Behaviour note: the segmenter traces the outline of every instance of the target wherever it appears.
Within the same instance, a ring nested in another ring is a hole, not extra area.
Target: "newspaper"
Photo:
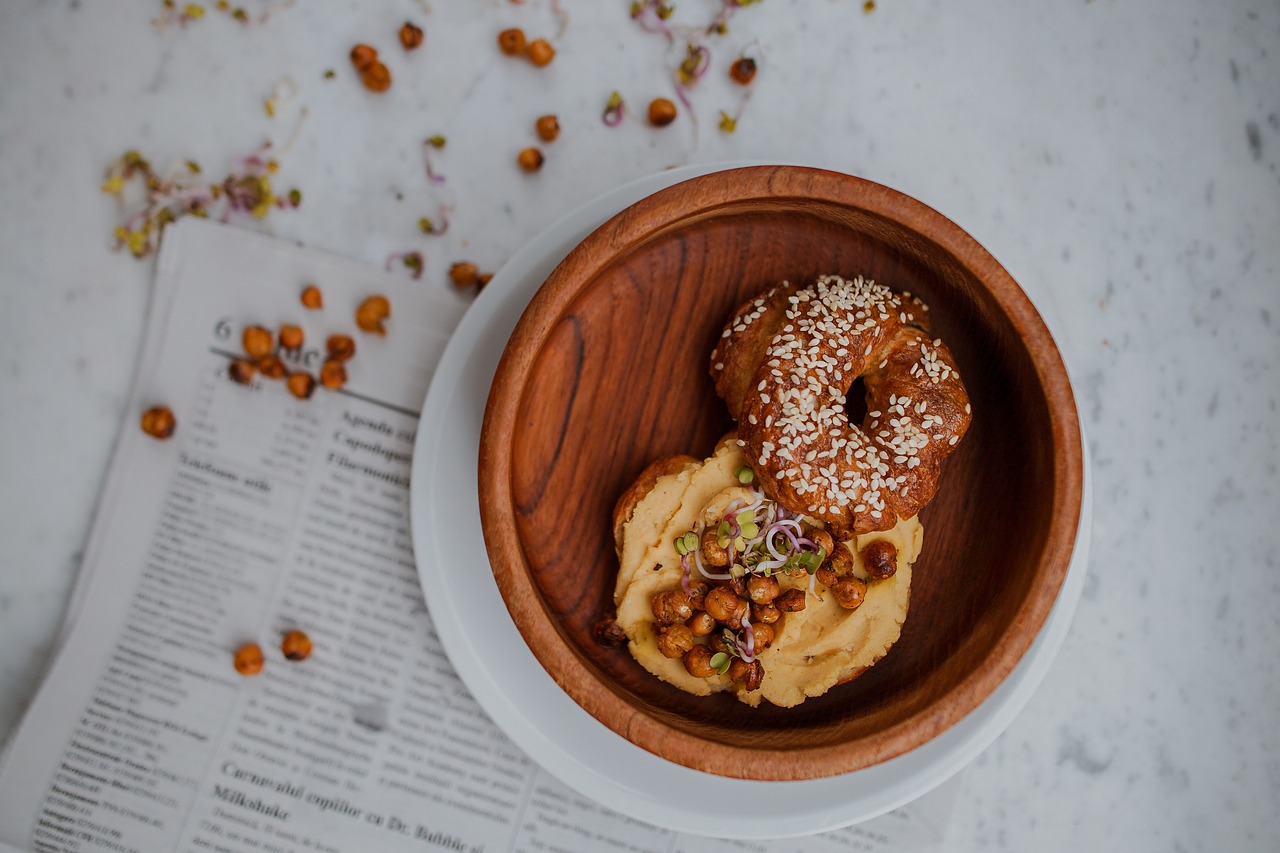
[[[520,751],[472,700],[442,651],[419,587],[409,534],[408,478],[419,409],[430,375],[467,302],[457,294],[241,230],[188,218],[168,229],[158,265],[151,315],[127,423],[117,446],[54,662],[0,764],[0,845],[66,851],[268,851],[274,853],[413,851],[635,851],[639,853],[937,850],[954,797],[954,782],[915,804],[858,827],[797,841],[747,843],[682,835],[617,815],[560,783]],[[280,382],[257,377],[247,386],[229,380],[228,368],[247,325],[302,325],[304,346],[282,354],[291,369],[317,370],[328,334],[351,334],[358,344],[346,387],[296,400]],[[354,329],[354,307],[373,292],[388,296],[393,309],[385,338]],[[137,412],[162,402],[178,417],[176,434],[161,443],[136,428]],[[258,642],[267,658],[261,675],[243,677],[232,668],[232,652],[245,642]],[[291,663],[280,651],[280,636],[289,629],[303,629],[315,645],[309,659]],[[297,297],[307,282],[323,289],[324,309],[305,311]]]

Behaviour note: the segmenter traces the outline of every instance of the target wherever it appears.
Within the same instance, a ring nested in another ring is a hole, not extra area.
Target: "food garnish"
[[[301,192],[295,189],[280,198],[274,194],[269,176],[277,171],[279,163],[267,156],[271,147],[269,143],[261,146],[257,152],[239,161],[238,168],[220,182],[209,184],[199,179],[202,171],[198,163],[186,159],[182,168],[163,177],[154,171],[149,161],[136,151],[129,151],[109,167],[102,191],[116,197],[122,208],[135,202],[126,201],[126,195],[139,189],[142,194],[142,206],[127,216],[115,230],[115,250],[127,249],[137,258],[147,257],[155,250],[164,227],[185,215],[209,216],[218,204],[222,205],[221,219],[226,222],[233,213],[246,213],[258,219],[265,218],[273,208],[292,209],[301,205]]]
[[[560,129],[557,116],[551,114],[539,116],[535,123],[535,130],[539,138],[547,143],[555,140],[559,137]]]
[[[237,672],[244,676],[251,676],[259,674],[263,669],[265,660],[261,647],[255,643],[245,643],[235,650],[233,657],[233,665]]]
[[[159,440],[165,440],[171,437],[176,427],[176,419],[172,411],[166,406],[155,406],[144,411],[141,417],[141,428],[144,433]]]
[[[420,251],[413,250],[390,254],[385,265],[386,271],[391,271],[397,262],[401,263],[404,267],[410,271],[413,279],[420,279],[424,271],[425,258]]]
[[[657,98],[650,102],[648,110],[648,117],[650,124],[656,127],[664,127],[672,123],[677,116],[677,110],[675,104],[667,98]]]
[[[422,29],[411,22],[406,21],[399,30],[399,39],[403,47],[407,50],[414,50],[421,46],[424,40],[424,32]]]
[[[365,299],[357,309],[355,315],[355,320],[357,327],[366,332],[381,335],[386,335],[384,321],[391,316],[391,309],[389,301],[385,296],[375,295]]]
[[[311,655],[313,648],[312,642],[305,632],[297,629],[293,629],[285,633],[282,638],[281,645],[282,653],[287,660],[298,662],[306,659]]]
[[[323,308],[323,299],[321,290],[315,284],[310,284],[305,286],[300,295],[300,301],[303,306],[309,310],[319,310]]]
[[[615,90],[610,95],[606,103],[602,116],[602,120],[605,125],[611,127],[615,127],[620,124],[624,117],[625,113],[625,103],[620,93]]]
[[[519,152],[517,159],[518,164],[523,171],[527,173],[533,173],[539,171],[544,164],[545,158],[541,150],[536,147],[530,146]]]
[[[286,383],[289,392],[298,399],[309,399],[312,395],[316,384],[313,375],[304,371],[289,373]]]

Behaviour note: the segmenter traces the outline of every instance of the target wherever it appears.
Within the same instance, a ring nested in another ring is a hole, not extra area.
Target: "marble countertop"
[[[637,118],[606,128],[599,115],[611,90],[622,92],[636,117],[653,96],[674,97],[670,74],[684,50],[628,20],[628,2],[251,2],[248,26],[209,6],[203,19],[157,27],[161,2],[14,1],[0,5],[0,583],[0,739],[11,730],[37,685],[67,600],[138,356],[153,264],[109,249],[118,209],[99,189],[109,162],[134,148],[162,167],[190,158],[217,175],[270,139],[281,166],[274,183],[303,190],[302,207],[241,224],[376,264],[406,249],[425,253],[424,287],[445,287],[449,263],[466,258],[492,270],[553,219],[619,183],[676,164],[755,158],[814,163],[867,177],[921,198],[966,228],[1005,265],[1050,317],[1074,379],[1095,465],[1096,515],[1090,575],[1069,637],[1040,690],[1012,727],[965,772],[948,850],[1273,850],[1280,847],[1280,544],[1277,441],[1280,327],[1280,4],[1173,0],[948,3],[883,0],[869,13],[860,0],[771,0],[739,10],[712,45],[712,66],[675,124],[655,130]],[[545,70],[498,54],[493,35],[507,25],[555,39],[559,55]],[[538,175],[522,175],[514,161],[541,113],[558,113],[563,131]],[[346,55],[361,40],[379,47],[395,79],[383,96],[363,90]],[[724,71],[743,49],[760,59],[749,101]],[[721,6],[718,0],[681,0],[673,23],[704,26]],[[449,139],[432,163],[448,180],[433,186],[424,175],[421,140],[438,132]],[[406,55],[395,34],[406,17],[426,29],[425,47]],[[426,237],[417,225],[452,205],[446,234]],[[718,130],[719,110],[742,113],[732,136]]]

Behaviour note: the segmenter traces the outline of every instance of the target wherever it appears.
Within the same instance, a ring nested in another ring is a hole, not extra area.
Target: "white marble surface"
[[[310,114],[284,158],[277,184],[304,190],[302,209],[273,214],[262,228],[375,264],[403,248],[428,254],[423,287],[443,287],[448,263],[465,257],[493,269],[552,219],[619,182],[675,164],[750,157],[812,162],[870,177],[921,198],[970,230],[1056,319],[1060,344],[1074,373],[1095,462],[1097,508],[1091,573],[1071,634],[1042,688],[1016,723],[966,773],[947,841],[949,850],[1274,850],[1280,848],[1280,580],[1277,410],[1280,358],[1280,6],[1273,1],[1057,0],[1041,3],[884,0],[868,15],[859,0],[770,0],[739,12],[714,47],[714,69],[693,94],[697,117],[656,132],[636,120],[610,130],[598,118],[608,92],[618,88],[635,108],[672,91],[663,71],[681,58],[628,21],[626,0],[560,1],[570,16],[554,64],[543,70],[498,56],[492,36],[505,25],[555,35],[550,2],[297,2],[246,28],[214,12],[185,28],[153,29],[161,3],[9,0],[0,6],[0,550],[0,738],[14,726],[47,660],[79,558],[136,362],[152,266],[107,250],[116,208],[98,189],[107,162],[134,147],[162,165],[192,157],[217,174],[269,137],[284,145],[303,105]],[[728,59],[754,41],[763,65],[735,136],[717,131],[718,109],[735,109],[741,95],[723,80]],[[541,112],[558,112],[564,130],[540,175],[522,176],[513,163]],[[397,79],[386,96],[365,93],[345,59],[357,40],[377,44]],[[436,161],[448,183],[432,188],[421,170],[420,140],[436,132],[450,139]],[[285,74],[298,82],[298,98],[273,121],[261,104]],[[415,224],[443,201],[457,206],[446,236],[422,237]],[[427,28],[426,47],[406,56],[394,36],[406,16]],[[718,1],[680,0],[677,21],[709,21]],[[276,4],[245,2],[254,15]]]

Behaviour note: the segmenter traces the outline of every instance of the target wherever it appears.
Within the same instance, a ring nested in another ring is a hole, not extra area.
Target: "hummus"
[[[696,696],[732,689],[741,701],[754,706],[762,700],[790,708],[856,675],[883,657],[898,637],[907,612],[912,564],[920,552],[924,530],[916,517],[901,520],[890,530],[865,534],[835,547],[851,547],[855,575],[869,579],[858,552],[874,540],[889,540],[897,549],[897,572],[886,580],[869,580],[864,602],[854,611],[843,609],[821,583],[811,584],[809,575],[774,574],[783,590],[806,589],[805,609],[783,614],[772,645],[756,652],[765,674],[758,690],[747,692],[725,674],[702,678],[689,674],[681,658],[666,658],[656,647],[657,630],[650,601],[657,592],[680,589],[683,570],[674,540],[694,528],[708,506],[722,507],[735,493],[746,493],[734,473],[747,463],[732,435],[721,442],[711,458],[658,478],[652,489],[636,502],[618,537],[620,565],[614,596],[618,625],[626,632],[630,654],[653,675]],[[695,567],[690,580],[703,580]],[[806,517],[805,523],[818,528],[822,525]]]

